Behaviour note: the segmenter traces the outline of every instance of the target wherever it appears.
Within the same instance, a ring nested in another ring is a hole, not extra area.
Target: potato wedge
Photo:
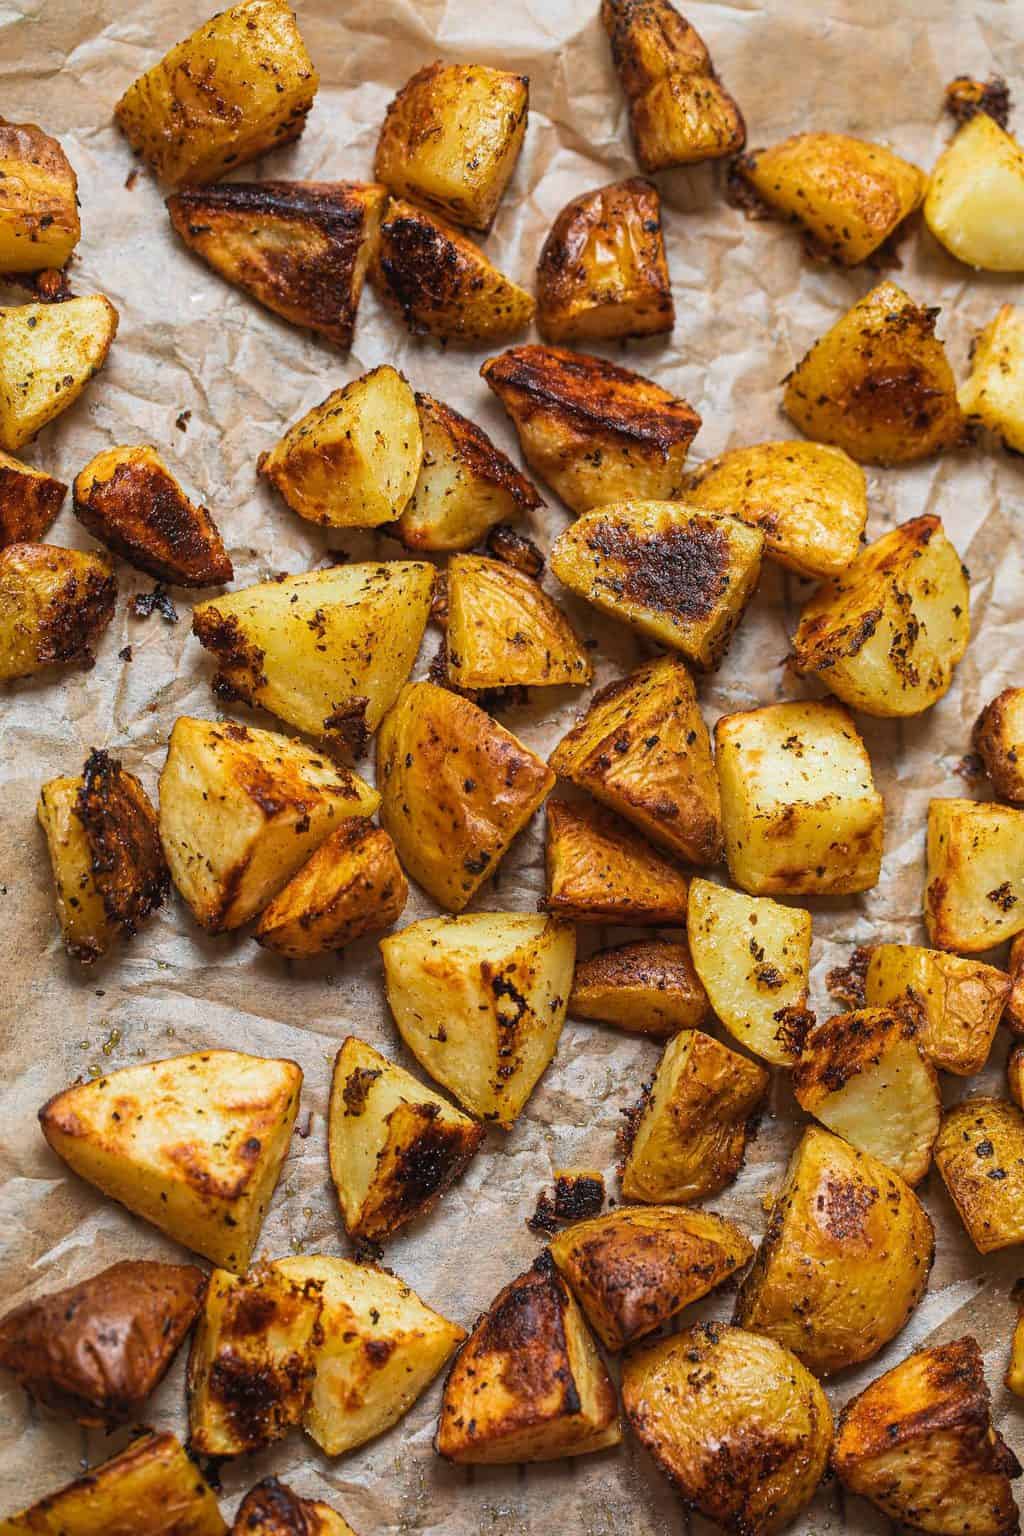
[[[64,268],[79,240],[81,231],[78,209],[77,176],[58,141],[33,124],[16,124],[0,120],[0,273],[31,273]]]
[[[1004,1379],[1005,1386],[1018,1397],[1024,1397],[1024,1311],[1020,1310],[1021,1303],[1018,1289],[1015,1287],[1012,1297],[1018,1304],[1018,1315],[1012,1339],[1010,1359]]]
[[[788,1525],[812,1498],[826,1468],[833,1432],[831,1411],[820,1385],[789,1351],[770,1340],[718,1322],[701,1324],[630,1353],[623,1365],[623,1408],[630,1426],[686,1502],[735,1536],[768,1536]]]
[[[1024,1243],[1024,1113],[1014,1104],[999,1098],[973,1096],[946,1110],[934,1153],[936,1167],[975,1247],[983,1254]]]
[[[1024,309],[1007,304],[1000,307],[991,323],[976,337],[971,353],[971,374],[957,395],[961,410],[969,424],[978,423],[1002,441],[1004,447],[1013,452],[1024,453],[1024,407],[1021,402],[1024,395]]]
[[[997,795],[1017,805],[1024,805],[1024,688],[1007,688],[994,698],[979,715],[973,730],[972,745],[980,757]]]
[[[924,1294],[934,1255],[934,1233],[930,1219],[909,1186],[894,1171],[825,1130],[812,1126],[805,1132],[792,1157],[754,1264],[739,1288],[734,1318],[738,1325],[768,1336],[792,1351],[815,1375],[824,1376],[873,1357],[902,1329]]]
[[[645,841],[625,822],[594,803],[558,801],[548,803],[546,833],[546,894],[542,902],[543,909],[577,923],[618,924],[633,926],[684,925],[689,880],[665,855]]]
[[[133,149],[149,163],[160,180],[172,186],[213,181],[229,170],[300,136],[320,83],[287,0],[245,0],[213,16],[128,88],[115,107],[115,120]]]
[[[568,1011],[570,1016],[609,1023],[629,1032],[666,1040],[679,1030],[697,1028],[706,1021],[709,1011],[708,997],[695,970],[687,943],[656,940],[641,940],[596,952],[576,966]]]
[[[232,1530],[232,1536],[357,1536],[339,1513],[323,1502],[301,1498],[274,1476],[264,1479],[250,1490],[239,1507]]]
[[[459,554],[450,559],[447,572],[448,623],[446,652],[449,679],[457,688],[471,690],[515,686],[586,685],[593,679],[590,656],[567,617],[534,579],[511,568],[508,564],[480,556]]]
[[[0,451],[0,548],[13,544],[40,542],[57,516],[67,491],[67,485],[53,477]]]
[[[983,952],[1024,930],[1024,810],[956,798],[941,798],[929,802],[927,845],[927,879],[924,896],[924,918],[930,941],[937,947],[972,954]]]
[[[547,1254],[542,1254],[531,1269],[504,1287],[456,1356],[446,1381],[435,1445],[442,1458],[461,1464],[517,1463],[555,1460],[617,1445],[622,1438],[615,1390],[574,1298]]]
[[[0,308],[0,448],[14,451],[32,439],[43,427],[73,404],[104,363],[118,327],[118,310],[101,294],[48,303],[36,303]]]
[[[107,557],[45,544],[14,543],[0,550],[0,682],[31,675],[53,665],[92,664],[94,645],[113,617],[118,582]]]
[[[49,1100],[38,1113],[44,1137],[71,1170],[190,1249],[236,1274],[245,1272],[290,1143],[303,1077],[297,1063],[214,1049],[128,1067],[91,1080],[78,1082]]]
[[[917,946],[886,944],[872,947],[865,980],[865,1002],[870,1007],[910,1007],[918,1020],[918,1045],[937,1068],[967,1077],[983,1070],[1012,984],[1007,973],[985,963]]]
[[[346,821],[330,835],[262,912],[254,936],[261,945],[291,959],[301,959],[341,949],[358,938],[387,929],[399,918],[408,898],[408,886],[389,835],[365,819]]]
[[[689,403],[639,375],[600,358],[557,347],[528,345],[514,348],[487,360],[479,371],[513,420],[526,462],[574,512],[583,513],[595,507],[633,497],[669,499],[680,495],[688,449],[702,422]]]
[[[1008,971],[1010,978],[1010,990],[1003,1013],[1002,1021],[1014,1036],[1024,1036],[1024,933],[1013,939],[1010,946],[1008,962]]]
[[[932,169],[924,206],[924,219],[931,233],[951,255],[977,269],[1001,272],[1024,272],[1024,148],[985,111],[974,115],[958,132]]]
[[[1024,1109],[1024,1042],[1018,1042],[1013,1047],[1007,1059],[1006,1067],[1008,1090],[1013,1101],[1018,1107]]]
[[[409,1221],[430,1211],[464,1170],[482,1143],[483,1125],[460,1112],[368,1044],[350,1035],[345,1039],[334,1062],[330,1098],[328,1132],[330,1170],[348,1235],[380,1242]]]

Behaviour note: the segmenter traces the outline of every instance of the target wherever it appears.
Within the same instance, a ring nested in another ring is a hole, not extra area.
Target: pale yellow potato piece
[[[870,1007],[910,1005],[919,1021],[918,1044],[935,1066],[957,1075],[970,1076],[983,1070],[1012,984],[1006,972],[981,962],[918,946],[886,944],[872,947],[865,980],[865,1002]]]
[[[1003,272],[1024,272],[1024,148],[985,112],[979,112],[962,127],[933,167],[924,208],[924,218],[932,234],[955,258],[978,269]]]
[[[35,303],[0,309],[0,448],[13,451],[28,442],[47,424],[74,403],[105,362],[118,327],[119,313],[105,296],[92,295],[51,303]]]
[[[1024,453],[1024,308],[1004,304],[976,340],[971,357],[971,373],[958,395],[961,410],[966,418],[979,421],[986,429],[1001,439],[1005,447],[1018,453]]]
[[[994,1097],[976,1096],[961,1101],[946,1111],[934,1152],[935,1165],[978,1253],[986,1254],[1024,1243],[1024,1112],[1014,1103]]]
[[[474,555],[453,555],[447,569],[447,676],[457,687],[471,690],[516,686],[585,685],[592,680],[591,657],[565,614],[535,580],[500,561]]]
[[[929,801],[927,843],[927,876],[924,894],[924,916],[930,942],[937,947],[972,954],[983,952],[1024,930],[1024,810],[952,797]]]

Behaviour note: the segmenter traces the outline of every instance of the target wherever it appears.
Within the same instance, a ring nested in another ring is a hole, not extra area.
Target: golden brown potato
[[[323,1502],[301,1498],[275,1477],[268,1477],[252,1488],[238,1508],[231,1536],[356,1536],[352,1529],[339,1513]]]
[[[958,395],[961,411],[971,424],[976,422],[1001,439],[1005,448],[1020,454],[1024,449],[1024,309],[1006,304],[1000,308],[991,322],[976,339],[971,352],[971,373]]]
[[[453,226],[398,198],[391,200],[382,225],[379,248],[369,276],[382,299],[401,314],[412,335],[429,335],[445,343],[482,344],[505,340],[526,328],[533,318],[536,303],[531,295],[498,270],[480,247]]]
[[[416,1217],[430,1212],[479,1149],[484,1126],[457,1110],[365,1042],[348,1035],[335,1059],[330,1096],[328,1135],[330,1170],[348,1234],[379,1242]]]
[[[634,1033],[665,1040],[679,1030],[697,1028],[706,1021],[709,1011],[708,997],[695,970],[687,943],[655,940],[643,940],[602,950],[577,964],[568,1011],[572,1017],[598,1020]]]
[[[101,1428],[121,1422],[138,1422],[145,1403],[164,1376],[201,1307],[208,1280],[197,1267],[146,1261],[121,1261],[75,1285],[23,1303],[0,1320],[0,1367],[12,1373],[20,1386],[42,1405],[85,1426]]]
[[[504,563],[477,555],[453,555],[447,569],[448,619],[446,645],[448,678],[457,688],[470,690],[520,686],[585,685],[593,679],[589,654],[567,617],[535,580]]]
[[[556,779],[545,763],[475,704],[429,682],[407,684],[381,726],[377,744],[377,779],[382,791],[380,822],[393,838],[404,869],[440,905],[454,912],[461,911],[492,873],[514,839],[549,793]]]
[[[998,272],[1024,272],[1024,149],[984,110],[971,117],[940,156],[931,173],[923,216],[933,236],[957,259],[973,267]]]
[[[774,1200],[769,1223],[753,1266],[739,1288],[734,1321],[791,1349],[809,1369],[822,1377],[871,1358],[902,1329],[923,1296],[934,1255],[934,1233],[930,1219],[912,1191],[895,1172],[826,1131],[813,1126],[806,1130],[790,1161],[784,1184]]]
[[[559,347],[529,345],[513,348],[483,363],[481,374],[513,420],[526,462],[574,512],[579,513],[630,497],[670,499],[681,494],[687,451],[702,422],[690,404],[641,376],[605,360]]]
[[[112,619],[118,585],[107,557],[45,544],[14,543],[0,550],[0,681],[27,676],[54,665],[93,664],[93,646]]]
[[[213,933],[240,927],[265,908],[344,818],[371,816],[379,804],[379,794],[354,774],[325,759],[298,741],[254,728],[182,717],[174,724],[160,781],[160,835],[173,882],[200,924]]]
[[[932,945],[969,954],[981,953],[1024,930],[1024,810],[956,798],[941,798],[929,802],[927,845],[927,879],[924,896],[924,917]]]
[[[71,406],[104,364],[118,327],[118,310],[101,294],[48,303],[35,303],[0,309],[0,448],[14,451],[32,439],[44,426]]]
[[[67,484],[0,451],[0,548],[12,544],[40,542],[57,516],[67,491]]]
[[[1020,1108],[1024,1108],[1024,1042],[1017,1042],[1011,1051],[1007,1059],[1006,1067],[1008,1087],[1011,1099]]]
[[[1009,975],[991,965],[918,946],[887,944],[871,948],[865,981],[865,1001],[869,1007],[910,1007],[918,1021],[918,1045],[935,1066],[958,1075],[971,1076],[983,1070],[1011,987]]]
[[[161,181],[173,186],[214,181],[227,171],[300,136],[320,83],[287,0],[244,0],[213,16],[130,86],[115,107],[115,119],[134,150],[145,158]]]
[[[302,959],[343,948],[356,939],[389,928],[403,912],[408,896],[408,885],[389,835],[364,818],[346,821],[326,839],[261,914],[254,936],[263,946],[291,959]]]
[[[569,202],[556,218],[542,248],[537,271],[538,330],[547,341],[574,343],[638,337],[672,331],[675,315],[662,231],[660,194],[652,182],[636,177],[587,192]]]
[[[529,104],[529,77],[476,64],[449,64],[438,61],[415,72],[389,104],[377,147],[374,174],[400,198],[408,198],[459,225],[486,233],[490,228],[503,193],[517,161],[525,135]]]
[[[64,268],[80,238],[76,174],[58,141],[33,124],[13,124],[0,119],[0,273],[11,274]]]
[[[608,1350],[618,1350],[658,1328],[690,1304],[706,1295],[747,1262],[754,1250],[738,1227],[713,1213],[662,1206],[626,1208],[577,1223],[550,1240],[551,1255],[579,1301],[592,1328]]]
[[[751,893],[796,895],[853,893],[873,887],[879,876],[884,836],[884,802],[874,786],[870,758],[848,711],[832,701],[789,701],[719,718],[715,729],[716,757],[722,796],[723,829],[730,875],[742,889]]]
[[[38,1113],[44,1137],[74,1172],[187,1247],[236,1274],[245,1272],[288,1148],[298,1108],[303,1074],[294,1061],[263,1058],[232,1051],[210,1050],[132,1066],[74,1085],[51,1098]]]
[[[1014,1036],[1024,1036],[1024,933],[1013,939],[1009,949],[1008,969],[1010,980],[1010,989],[1002,1020]]]
[[[832,1439],[832,1415],[821,1387],[790,1353],[773,1341],[721,1323],[704,1323],[631,1353],[623,1364],[623,1408],[632,1429],[679,1492],[688,1508],[697,1509],[734,1536],[769,1536],[790,1523],[813,1496],[825,1470]]]
[[[990,1393],[985,1380],[981,1352],[975,1339],[970,1336],[911,1354],[846,1404],[839,1421],[832,1459],[833,1468],[845,1488],[870,1500],[899,1526],[943,1536],[1010,1536],[1018,1530],[1018,1514],[1009,1481],[1022,1472],[1016,1458],[991,1424]]]
[[[351,347],[364,280],[376,251],[387,192],[382,185],[351,182],[269,181],[253,183],[230,182],[208,187],[187,186],[166,201],[172,225],[184,243],[229,282],[234,283],[284,320],[319,333],[346,350]]]
[[[999,1098],[975,1096],[956,1104],[945,1112],[935,1150],[935,1163],[970,1237],[981,1254],[1024,1243],[1024,1113],[1014,1104]]]
[[[504,1287],[458,1353],[446,1380],[435,1446],[440,1455],[455,1463],[513,1463],[555,1460],[617,1445],[622,1440],[615,1391],[575,1300],[546,1252],[539,1257],[531,1269]]]
[[[894,283],[886,281],[875,287],[821,337],[787,377],[783,408],[794,424],[810,438],[840,447],[857,461],[887,465],[915,461],[960,443],[964,426],[957,401],[955,381],[941,341],[934,335],[937,310],[916,303]]]
[[[638,926],[685,923],[688,879],[665,855],[645,841],[628,824],[594,803],[558,801],[548,803],[546,835],[546,892],[543,909],[576,922]]]
[[[1012,1340],[1010,1360],[1004,1380],[1006,1386],[1015,1396],[1024,1397],[1024,1312],[1018,1310],[1018,1317]],[[1019,1298],[1015,1295],[1014,1299],[1020,1304]]]
[[[1017,805],[1024,805],[1024,688],[1007,688],[995,697],[980,714],[973,730],[972,743],[982,762],[997,794]]]
[[[604,612],[616,617],[659,644],[681,652],[702,671],[719,664],[759,580],[764,535],[737,519],[708,513],[670,501],[630,501],[607,505],[584,514],[558,537],[550,553],[551,570],[561,582]]]
[[[570,925],[528,914],[500,912],[425,919],[380,941],[388,1002],[403,1040],[425,1069],[477,1117],[509,1130],[554,1055],[565,1018],[575,959],[575,933]]]

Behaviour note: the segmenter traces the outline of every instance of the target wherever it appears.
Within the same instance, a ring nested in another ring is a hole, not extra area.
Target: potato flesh
[[[972,735],[972,743],[980,758],[998,796],[1019,805],[1024,803],[1024,688],[1007,688],[989,703],[976,721]]]
[[[58,514],[67,491],[66,484],[0,450],[0,549],[14,543],[36,543],[41,541]]]
[[[572,1017],[598,1020],[637,1034],[666,1039],[680,1030],[700,1027],[710,1012],[707,995],[696,973],[687,944],[643,940],[597,952],[577,965],[568,1010]]]
[[[36,814],[46,836],[54,880],[57,912],[64,944],[73,957],[87,963],[105,953],[116,940],[117,929],[107,916],[102,897],[93,877],[92,854],[85,828],[78,814],[78,799],[83,783],[82,777],[63,777],[48,781],[42,788]]]
[[[72,405],[104,363],[118,327],[118,312],[105,296],[93,295],[51,303],[30,304],[0,309],[0,447],[13,452],[31,439],[49,422]]]
[[[981,803],[958,798],[942,798],[929,802],[927,845],[927,878],[924,896],[924,918],[932,945],[969,954],[981,953],[1024,930],[1024,811],[989,803]]]
[[[447,574],[448,617],[447,640],[448,677],[457,687],[471,689],[516,686],[584,685],[593,679],[589,655],[566,616],[535,580],[504,563],[479,556],[455,555],[449,562]]]
[[[1015,1105],[1005,1100],[979,1096],[963,1100],[945,1113],[935,1151],[935,1164],[976,1249],[983,1254],[1024,1243],[1024,1113]]]
[[[0,682],[29,675],[51,666],[92,661],[92,646],[113,618],[118,583],[107,557],[45,544],[18,544],[0,550]]]
[[[865,982],[865,1003],[870,1007],[910,1004],[920,1018],[918,1042],[924,1053],[938,1068],[963,1076],[975,1075],[984,1068],[1010,988],[1010,977],[993,966],[922,947],[890,944],[872,947]]]
[[[0,124],[0,272],[12,273],[64,268],[80,237],[76,175],[58,142],[34,125]]]
[[[408,886],[389,835],[363,819],[346,822],[324,841],[283,890],[263,910],[254,936],[261,945],[294,960],[340,950],[357,938],[388,928],[401,914],[408,896]]]
[[[965,124],[937,161],[932,173],[924,206],[924,219],[934,237],[957,259],[983,271],[1024,272],[1024,149],[985,112],[979,112]]]
[[[1011,1345],[1011,1355],[1005,1378],[1005,1386],[1018,1397],[1024,1397],[1024,1316],[1018,1315]]]
[[[552,801],[547,808],[545,909],[578,923],[639,925],[684,924],[688,887],[687,877],[660,851],[644,841],[628,824],[598,805]]]

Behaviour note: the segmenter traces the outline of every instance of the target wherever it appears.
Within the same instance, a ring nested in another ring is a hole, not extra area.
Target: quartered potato
[[[572,1017],[610,1023],[629,1032],[666,1040],[681,1029],[697,1028],[705,1022],[710,1008],[707,996],[694,967],[687,943],[656,940],[642,940],[595,952],[576,966],[568,1012]]]
[[[110,561],[104,556],[45,544],[13,543],[0,550],[0,682],[27,676],[54,665],[93,664],[93,646],[113,618],[117,584]]]
[[[357,1536],[339,1513],[323,1502],[302,1498],[275,1477],[268,1477],[251,1489],[239,1507],[232,1530],[232,1536]]]
[[[621,819],[593,803],[558,801],[548,802],[546,834],[546,892],[543,909],[577,923],[618,924],[633,926],[685,925],[688,880],[679,868]]]
[[[939,1068],[965,1077],[983,1070],[1012,985],[1007,973],[985,963],[926,948],[907,945],[885,944],[872,947],[865,980],[865,1002],[872,1008],[890,1006],[911,1009],[918,1024],[917,1041],[924,1055]]]
[[[1024,149],[988,114],[981,110],[962,127],[933,167],[924,207],[924,219],[934,237],[958,260],[985,271],[1024,272]]]
[[[356,939],[389,928],[401,914],[408,896],[408,885],[389,835],[364,818],[345,821],[322,844],[262,912],[254,936],[261,945],[290,959],[301,959],[343,948]]]
[[[68,486],[54,477],[0,451],[0,549],[11,544],[40,542],[60,511]]]
[[[1017,1105],[998,1098],[978,1096],[963,1100],[946,1111],[935,1147],[935,1164],[975,1247],[983,1254],[1024,1243],[1024,1114]]]
[[[934,1233],[930,1219],[912,1191],[897,1173],[823,1129],[812,1127],[805,1132],[792,1157],[753,1266],[739,1288],[734,1321],[787,1347],[811,1370],[821,1377],[872,1358],[902,1329],[924,1294],[934,1254]]]
[[[76,174],[58,141],[33,124],[16,124],[0,120],[0,273],[11,274],[64,268],[81,236]]]
[[[453,555],[447,569],[448,624],[446,649],[448,678],[457,688],[471,690],[521,686],[584,685],[592,680],[592,665],[587,651],[565,614],[532,578],[499,561],[475,555]]]
[[[244,1274],[286,1155],[299,1103],[303,1072],[293,1061],[262,1058],[233,1051],[212,1050],[129,1067],[74,1085],[50,1099],[38,1113],[46,1141],[74,1172],[187,1247],[234,1273]]]
[[[302,132],[319,83],[288,0],[247,0],[213,16],[130,86],[115,107],[115,119],[134,150],[150,164],[160,180],[173,186],[214,181],[228,170],[297,138]]]
[[[981,759],[997,795],[1018,805],[1024,805],[1024,688],[1006,688],[984,708],[974,726],[972,744]]]
[[[929,937],[934,946],[970,954],[983,952],[1024,930],[1024,810],[953,797],[929,801],[927,844],[927,880],[924,896],[924,918]]]
[[[1006,449],[1019,453],[1024,452],[1024,309],[1006,304],[998,310],[995,317],[976,339],[971,355],[971,373],[958,395],[961,410],[969,423],[976,422],[1001,439]]]
[[[682,492],[687,451],[702,422],[690,404],[641,376],[603,359],[557,347],[529,345],[513,348],[485,362],[480,373],[512,418],[527,463],[575,513],[633,497],[671,499]]]
[[[118,327],[119,313],[105,296],[93,295],[51,303],[34,303],[0,309],[0,448],[13,451],[28,442],[48,423],[74,403],[105,362]]]

